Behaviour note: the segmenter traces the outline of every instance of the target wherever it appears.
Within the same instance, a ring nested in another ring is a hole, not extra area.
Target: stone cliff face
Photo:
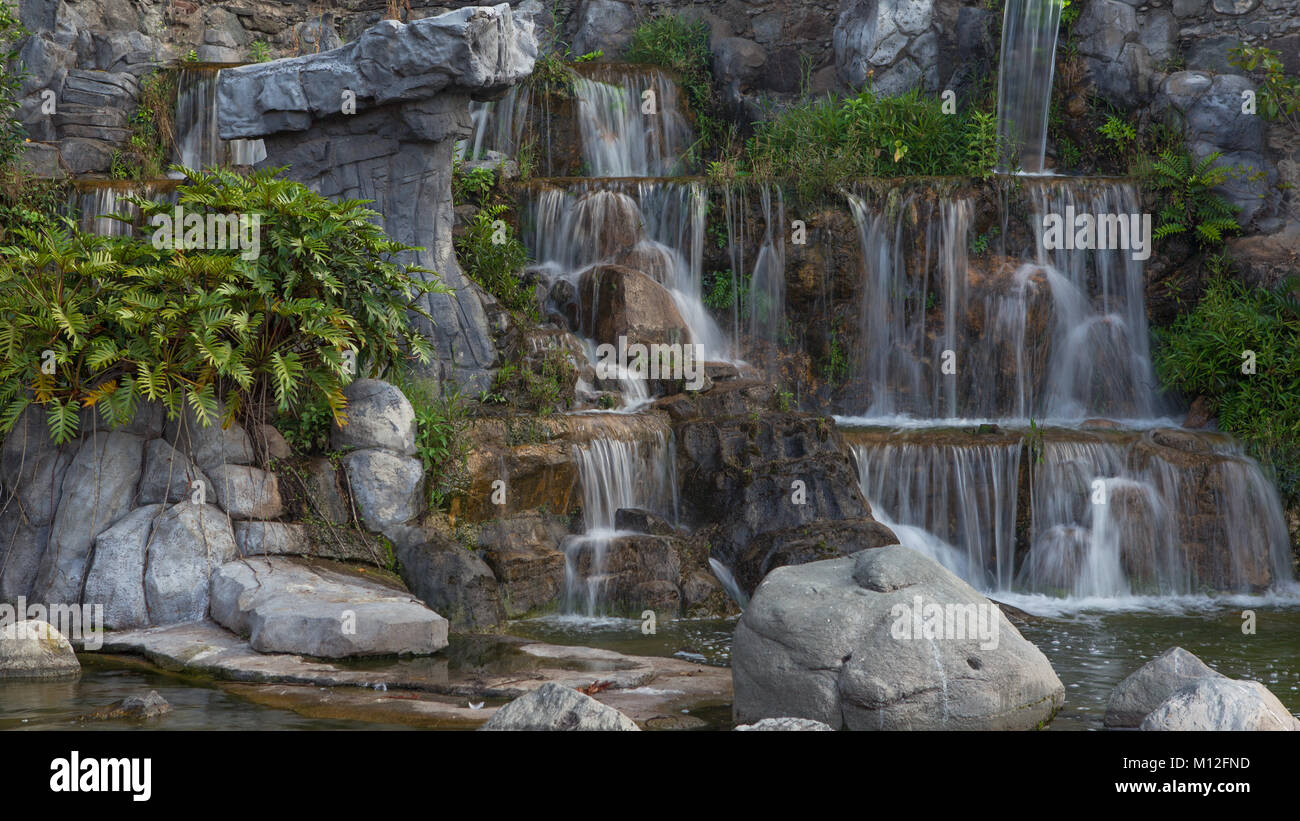
[[[268,167],[289,166],[289,175],[329,197],[372,199],[390,237],[421,250],[412,253],[412,262],[433,270],[455,294],[428,294],[425,308],[435,321],[414,317],[434,343],[437,356],[431,376],[453,380],[472,390],[486,389],[496,357],[480,290],[461,273],[453,251],[451,177],[453,145],[470,134],[469,99],[497,95],[532,72],[537,44],[530,21],[516,21],[508,4],[468,9],[408,24],[387,20],[366,31],[358,40],[329,52],[223,71],[218,91],[219,130],[223,139],[266,138]]]

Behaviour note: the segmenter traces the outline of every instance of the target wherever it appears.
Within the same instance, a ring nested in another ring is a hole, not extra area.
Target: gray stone
[[[47,622],[23,619],[0,627],[0,679],[13,678],[31,678],[42,679],[63,678],[80,674],[80,665],[72,647],[66,638]]]
[[[1173,14],[1163,9],[1154,9],[1144,13],[1139,34],[1139,41],[1147,50],[1153,60],[1158,62],[1168,60],[1177,55],[1178,24]]]
[[[183,502],[165,510],[155,521],[149,544],[145,582],[146,599],[153,622],[162,625],[202,619],[207,613],[209,602],[209,578],[214,570],[237,555],[237,549],[228,517],[216,506]]]
[[[136,508],[96,538],[94,555],[86,581],[83,602],[89,605],[103,605],[105,627],[119,629],[147,626],[150,622],[144,587],[148,542],[154,519],[163,508],[158,503]]]
[[[275,519],[284,512],[276,474],[253,467],[240,465],[217,465],[208,469],[217,504],[234,519]]]
[[[114,147],[111,143],[100,140],[77,137],[71,137],[60,141],[60,154],[68,172],[74,175],[109,171],[112,162]]]
[[[416,596],[447,619],[455,630],[480,630],[492,628],[506,620],[498,590],[498,583],[489,566],[477,555],[459,544],[415,528],[390,528],[403,580]]]
[[[911,67],[893,73],[888,90],[882,90],[879,81],[884,69],[894,64],[917,36],[934,31],[935,5],[933,0],[849,0],[843,3],[832,37],[836,65],[840,80],[853,89],[866,86],[868,70],[875,69],[876,81],[873,87],[880,96],[888,96],[908,89],[903,83],[905,79],[915,77],[917,81],[933,75],[937,84],[938,50],[923,45],[913,54]]]
[[[1207,0],[1173,0],[1172,7],[1173,14],[1179,18],[1195,17],[1201,13],[1206,4]]]
[[[338,475],[334,464],[326,457],[316,457],[308,460],[303,466],[304,480],[307,492],[306,500],[312,511],[326,521],[335,524],[343,524],[352,521],[351,509],[344,492],[340,487]]]
[[[402,524],[416,517],[424,507],[422,491],[424,474],[420,460],[400,456],[382,449],[370,448],[351,452],[345,456],[343,461],[351,492],[363,523],[371,530],[382,531],[390,526]]]
[[[571,688],[549,682],[530,693],[518,698],[501,708],[480,729],[486,731],[640,731],[635,722],[617,710]]]
[[[1259,0],[1212,0],[1212,4],[1215,11],[1224,14],[1236,16],[1246,14],[1257,8],[1259,4]]]
[[[243,556],[270,555],[311,555],[315,552],[310,535],[306,526],[300,524],[259,521],[240,521],[232,523],[233,531],[239,554]]]
[[[763,719],[754,724],[740,725],[734,728],[737,731],[832,731],[831,727],[825,723],[808,719],[783,717],[781,718],[769,718]]]
[[[326,565],[311,565],[285,557],[258,557],[225,564],[211,578],[212,619],[236,633],[249,636],[250,645],[259,652],[299,654],[323,658],[405,654],[431,654],[447,646],[448,622],[403,591]]]
[[[1300,723],[1264,685],[1258,682],[1217,677],[1200,679],[1176,691],[1156,707],[1141,723],[1140,729],[1147,731],[1300,731]]]
[[[292,450],[283,436],[276,427],[270,424],[258,424],[250,435],[253,437],[255,449],[265,453],[268,459],[286,460],[292,457]]]
[[[1107,727],[1137,727],[1145,717],[1171,694],[1187,685],[1203,678],[1221,677],[1221,674],[1204,664],[1199,658],[1180,647],[1173,647],[1160,654],[1124,679],[1112,692],[1108,701],[1104,722]]]
[[[406,24],[386,19],[366,30],[359,38],[333,51],[228,69],[221,74],[218,96],[220,135],[223,139],[263,137],[286,130],[305,131],[314,119],[341,116],[340,102],[346,89],[355,93],[358,113],[374,107],[428,99],[440,94],[489,94],[502,91],[530,74],[536,54],[536,42],[531,23],[515,22],[508,4],[486,7],[469,7]]]
[[[464,275],[456,262],[452,239],[451,164],[455,141],[470,135],[469,100],[496,96],[531,72],[537,46],[531,20],[515,20],[507,4],[468,8],[406,24],[384,20],[341,48],[334,51],[222,71],[218,92],[218,117],[223,138],[265,136],[267,156],[261,167],[289,166],[291,176],[327,197],[371,199],[386,231],[395,241],[420,250],[399,254],[399,261],[437,271],[441,281],[454,292],[422,296],[420,306],[432,320],[412,311],[410,322],[434,344],[434,361],[416,366],[420,377],[454,382],[471,392],[487,388],[498,357],[481,290]],[[356,94],[357,115],[342,116],[340,103],[344,89]]]
[[[223,410],[219,407],[216,415],[205,426],[187,404],[176,419],[168,420],[163,436],[179,451],[189,456],[196,465],[204,471],[221,464],[254,464],[256,458],[250,438],[242,426],[236,423],[225,428],[221,421]]]
[[[211,480],[187,457],[179,452],[162,438],[150,440],[146,446],[144,465],[136,500],[141,504],[172,503],[190,499],[192,489],[200,480],[205,488],[212,489]]]
[[[636,12],[630,5],[614,0],[584,0],[577,16],[578,26],[571,49],[576,56],[600,50],[609,58],[619,55],[630,39],[636,22]]]
[[[348,400],[346,426],[334,425],[332,443],[335,448],[382,448],[408,457],[415,453],[416,424],[414,410],[405,395],[396,387],[386,382],[372,379],[359,379],[352,382],[343,390]]]
[[[138,436],[117,432],[96,434],[83,440],[64,475],[58,509],[53,520],[48,543],[33,588],[33,595],[49,603],[74,603],[80,601],[90,551],[96,536],[129,512],[142,465],[144,444]]]
[[[939,564],[907,548],[896,546],[860,551],[855,556],[775,569],[760,584],[737,626],[732,657],[735,696],[732,711],[737,722],[751,723],[766,718],[794,717],[814,719],[837,729],[1033,729],[1049,721],[1064,701],[1064,687],[1041,652],[1021,636],[999,608]],[[910,635],[911,611],[919,597],[924,606],[954,607],[983,620],[988,632],[982,640],[974,629],[931,638]]]
[[[294,36],[300,55],[325,52],[338,48],[344,44],[332,26],[324,24],[319,20],[310,20],[294,24]]]

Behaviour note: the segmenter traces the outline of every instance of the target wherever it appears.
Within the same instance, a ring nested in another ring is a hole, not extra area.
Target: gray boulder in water
[[[1173,647],[1162,653],[1123,680],[1112,692],[1108,701],[1104,724],[1109,727],[1138,727],[1145,717],[1177,690],[1206,678],[1224,678],[1221,674],[1206,665],[1196,656],[1180,647]]]
[[[623,713],[571,688],[549,681],[530,693],[516,699],[500,709],[479,729],[489,731],[639,731],[639,727]]]
[[[734,720],[751,724],[766,718],[798,717],[822,722],[834,729],[1035,729],[1050,721],[1064,701],[1064,687],[1043,654],[1019,633],[997,606],[939,564],[906,547],[892,546],[860,551],[853,556],[775,569],[759,586],[738,625],[733,646]]]
[[[1201,679],[1180,689],[1168,697],[1143,720],[1140,728],[1146,731],[1300,731],[1300,723],[1264,685],[1254,681],[1234,680],[1219,676]]]

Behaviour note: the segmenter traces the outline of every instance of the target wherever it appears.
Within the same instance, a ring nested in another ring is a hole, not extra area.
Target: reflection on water
[[[661,619],[656,622],[654,635],[643,633],[641,620],[610,617],[590,617],[571,615],[554,615],[511,623],[510,630],[512,634],[553,644],[592,646],[631,655],[675,657],[688,661],[718,666],[728,666],[732,637],[738,617],[726,619]]]
[[[0,680],[0,730],[76,730],[80,731],[145,729],[162,730],[309,730],[402,729],[406,728],[356,721],[306,718],[290,711],[256,705],[233,696],[207,683],[124,666],[109,659],[82,655],[83,672],[79,678],[59,681]],[[173,706],[171,712],[153,720],[78,721],[79,717],[133,695],[144,695],[154,689]]]

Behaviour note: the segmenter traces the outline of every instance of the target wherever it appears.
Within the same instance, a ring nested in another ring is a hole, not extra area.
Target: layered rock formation
[[[385,230],[394,240],[421,249],[407,255],[407,260],[432,270],[456,293],[427,294],[424,305],[434,322],[413,314],[412,320],[434,343],[436,356],[431,375],[481,391],[497,358],[479,289],[459,270],[452,245],[451,167],[454,142],[470,134],[469,100],[497,95],[530,74],[537,51],[531,22],[516,21],[507,4],[470,8],[407,24],[385,20],[335,51],[227,70],[220,77],[218,112],[222,139],[265,138],[268,167],[289,166],[289,175],[329,197],[369,199],[383,216]]]

